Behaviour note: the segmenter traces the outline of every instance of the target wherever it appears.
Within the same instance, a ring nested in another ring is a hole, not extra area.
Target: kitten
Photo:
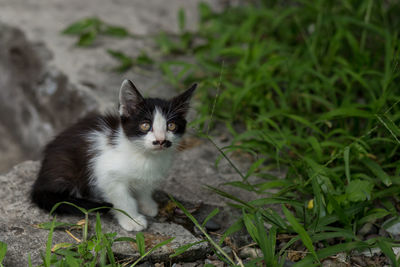
[[[121,226],[128,231],[141,231],[147,227],[147,222],[145,216],[156,216],[158,212],[157,204],[152,198],[153,189],[165,175],[171,164],[172,157],[186,128],[186,121],[185,117],[188,111],[190,99],[196,87],[196,83],[186,91],[168,101],[157,98],[144,98],[130,80],[124,80],[121,86],[119,96],[119,114],[93,115],[86,117],[60,134],[47,145],[39,174],[32,190],[32,200],[40,207],[49,211],[58,202],[67,201],[87,209],[104,206],[120,209],[128,213],[134,220],[120,212],[111,210]],[[80,213],[77,209],[69,205],[62,204],[57,208],[56,213]]]

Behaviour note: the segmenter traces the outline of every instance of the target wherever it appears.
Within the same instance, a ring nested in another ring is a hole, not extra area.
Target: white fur
[[[156,108],[155,111],[153,123],[153,127],[152,131],[154,136],[154,139],[157,140],[161,141],[165,140],[166,136],[166,120],[158,108]]]
[[[122,227],[129,231],[141,231],[147,227],[147,222],[145,217],[139,213],[138,208],[144,214],[150,216],[155,216],[158,212],[157,203],[152,199],[151,194],[161,179],[165,177],[170,166],[174,149],[174,145],[177,141],[177,137],[166,131],[166,121],[159,111],[155,110],[153,127],[154,131],[150,132],[142,138],[131,140],[126,136],[121,128],[119,129],[115,147],[109,144],[107,137],[109,129],[105,129],[100,132],[94,132],[88,137],[97,156],[92,159],[91,164],[92,172],[91,183],[97,192],[107,201],[113,204],[115,208],[123,210],[129,214],[134,220],[119,212],[113,211],[114,215]],[[158,138],[162,138],[163,136],[174,143],[172,147],[165,149],[161,149],[151,143]]]

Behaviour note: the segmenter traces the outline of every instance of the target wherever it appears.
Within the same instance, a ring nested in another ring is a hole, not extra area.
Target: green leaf
[[[299,234],[300,237],[303,243],[314,258],[315,260],[319,262],[319,260],[316,253],[311,239],[309,235],[292,214],[284,205],[282,205],[283,211],[287,220],[293,228],[294,231]]]
[[[264,256],[264,260],[267,266],[271,266],[274,265],[275,261],[275,254],[276,232],[276,228],[274,225],[270,230],[269,236],[267,233],[260,212],[256,212],[255,216],[255,221],[257,232],[257,242],[260,247],[262,251]]]
[[[1,241],[0,242],[0,265],[1,265],[3,260],[5,257],[7,250],[7,244]]]
[[[115,239],[114,238],[114,242],[132,242],[136,243],[136,240],[134,238],[128,237],[119,237]]]
[[[211,211],[209,215],[208,213],[208,215],[204,220],[202,224],[202,227],[204,227],[207,222],[212,218],[219,213],[219,208],[215,208],[212,212]]]
[[[130,69],[133,65],[133,59],[122,52],[120,51],[108,49],[107,52],[112,57],[120,62],[120,65],[114,68],[114,70],[120,72],[124,72]]]
[[[55,216],[52,222],[52,225],[49,232],[48,236],[48,240],[47,240],[45,253],[44,262],[45,267],[50,267],[51,265],[51,257],[52,241],[55,224],[56,220],[56,216]],[[53,208],[54,210],[54,207]]]
[[[118,26],[106,25],[102,32],[103,34],[115,37],[123,38],[128,36],[130,35],[128,31],[123,27]]]
[[[350,150],[350,146],[346,146],[344,150],[344,156],[345,168],[345,172],[347,180],[348,185],[349,184],[351,180],[350,173],[350,163],[349,156]]]
[[[399,141],[400,135],[400,128],[386,115],[381,116],[377,115],[376,116],[379,120],[386,128],[391,134],[397,142],[398,143],[400,144],[400,139]]]
[[[368,247],[368,245],[364,242],[347,242],[349,243],[344,243],[327,247],[327,248],[320,249],[317,253],[317,255],[319,259],[323,259],[330,256],[336,255],[341,252],[349,251],[355,249],[359,249]],[[306,267],[311,266],[315,257],[312,255],[308,255],[300,261],[294,264],[293,267]]]
[[[392,264],[391,266],[396,267],[400,266],[399,265],[399,262],[397,261],[396,256],[393,251],[392,247],[394,246],[381,238],[379,239],[378,239],[377,243],[379,247],[383,252],[390,260]]]
[[[54,229],[61,228],[67,228],[75,226],[77,226],[78,225],[69,223],[61,222],[55,222],[54,225]],[[46,223],[42,223],[35,225],[35,226],[41,229],[50,230],[53,225],[53,222],[44,222]]]
[[[345,190],[346,190],[346,195],[348,200],[354,202],[369,200],[371,199],[371,193],[374,186],[371,182],[357,179],[358,180],[352,180],[347,186]]]
[[[52,249],[54,251],[56,251],[62,249],[68,248],[74,245],[72,243],[68,243],[64,242],[63,243],[59,243],[54,245]]]
[[[220,253],[224,256],[226,260],[227,260],[232,264],[234,265],[234,262],[218,244],[214,241],[204,229],[193,216],[187,210],[182,204],[178,202],[170,195],[171,200],[176,204],[178,208],[180,208],[182,211],[195,225],[204,235],[207,239],[208,242]]]
[[[148,255],[152,253],[155,250],[165,245],[166,245],[171,242],[176,238],[174,237],[169,239],[168,239],[161,242],[156,245],[151,249],[147,252],[142,255],[141,256],[139,259],[134,262],[131,266],[135,266],[144,258]]]
[[[247,214],[243,209],[242,213],[243,221],[248,233],[249,233],[254,242],[259,243],[257,229],[253,222],[254,216],[253,214]]]
[[[145,241],[143,233],[140,232],[136,234],[136,242],[139,252],[139,253],[142,257],[145,253]]]
[[[257,170],[266,160],[266,158],[260,158],[251,165],[245,176],[246,179],[250,177],[250,176],[254,174],[253,173],[257,171]]]
[[[77,43],[78,46],[88,46],[92,44],[97,36],[97,32],[93,30],[88,32],[87,32],[81,35]]]
[[[96,234],[97,238],[101,238],[102,236],[102,230],[100,216],[98,212],[96,214],[96,227],[95,225]]]
[[[176,249],[175,248],[175,253],[171,255],[168,256],[171,258],[172,258],[180,255],[185,252],[190,248],[196,245],[207,241],[205,240],[201,240],[196,242],[183,245]]]
[[[185,12],[183,8],[180,8],[178,12],[178,23],[180,32],[183,32],[185,29]]]
[[[77,259],[76,259],[70,255],[67,255],[65,258],[65,260],[68,266],[71,267],[80,267],[82,263]]]
[[[379,164],[369,158],[365,157],[361,160],[366,167],[371,170],[371,172],[375,174],[386,186],[390,186],[392,183],[391,179],[389,176],[382,168]]]
[[[98,27],[100,24],[101,23],[97,18],[93,17],[94,18],[86,18],[84,19],[71,24],[67,28],[62,31],[63,34],[76,35],[80,35],[85,33],[90,29],[92,29]]]
[[[149,65],[154,63],[154,60],[149,57],[148,54],[143,51],[142,51],[140,55],[137,57],[136,58],[136,63],[138,64],[145,65]]]
[[[83,214],[87,214],[88,213],[86,209],[80,207],[70,202],[64,201],[62,202],[60,202],[54,205],[50,212],[50,214],[53,214],[56,209],[61,205],[66,204],[64,205],[69,205],[74,207],[81,211]]]
[[[220,245],[225,241],[226,237],[227,237],[234,233],[240,231],[244,226],[243,221],[244,220],[240,219],[238,220],[228,228],[222,236],[219,242],[219,246]]]
[[[343,108],[338,108],[334,110],[327,112],[318,119],[321,121],[326,120],[330,120],[339,117],[356,117],[367,118],[371,118],[372,116],[371,112],[356,108],[357,107],[341,107]]]
[[[312,123],[305,118],[294,114],[281,114],[304,125],[309,128],[314,130],[315,132],[320,134],[323,135],[323,132],[317,127]]]

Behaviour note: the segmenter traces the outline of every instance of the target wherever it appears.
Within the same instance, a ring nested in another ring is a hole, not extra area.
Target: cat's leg
[[[136,194],[139,204],[140,211],[144,214],[151,217],[155,217],[158,213],[158,204],[153,200],[152,195],[153,189],[143,188],[140,190],[136,190]]]
[[[138,212],[138,208],[137,201],[131,196],[129,188],[125,184],[119,183],[115,183],[109,186],[105,192],[106,199],[114,205],[114,208],[123,210],[133,218],[133,220],[121,212],[114,210],[112,211],[115,217],[118,221],[122,228],[128,231],[141,231],[147,227],[147,221],[145,217]]]

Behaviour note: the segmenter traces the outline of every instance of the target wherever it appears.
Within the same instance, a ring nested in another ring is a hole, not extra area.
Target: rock
[[[375,248],[367,249],[363,250],[360,254],[367,257],[373,257],[375,255],[380,255],[382,252],[380,248],[376,247]]]
[[[204,263],[207,264],[211,264],[212,266],[219,267],[224,267],[225,265],[225,263],[221,261],[217,260],[212,260],[206,259]]]
[[[232,250],[229,246],[226,246],[222,247],[222,249],[227,255],[231,256],[232,252]]]
[[[400,222],[399,222],[397,223],[396,223],[387,228],[386,227],[386,231],[392,235],[393,236],[400,236]]]
[[[0,199],[2,199],[2,204],[0,207],[0,236],[2,241],[8,244],[8,251],[5,258],[5,266],[27,266],[28,260],[28,254],[30,255],[34,266],[41,263],[40,256],[40,252],[45,250],[46,243],[48,234],[47,230],[34,228],[36,224],[51,221],[52,219],[49,214],[41,210],[32,204],[29,199],[29,192],[39,167],[39,162],[27,161],[14,167],[8,174],[0,176]],[[172,237],[176,237],[171,243],[156,250],[148,257],[152,262],[162,261],[170,261],[169,255],[173,253],[177,248],[185,244],[196,242],[200,240],[194,236],[183,227],[174,223],[161,223],[152,221],[149,227],[144,234],[145,237],[146,249],[149,249],[158,243]],[[136,233],[124,231],[110,215],[104,215],[102,219],[103,232],[116,232],[118,236],[123,236],[134,237]],[[208,247],[206,243],[202,243],[192,247],[174,260],[195,260],[203,258],[208,251]],[[115,254],[121,258],[134,257],[138,257],[137,250],[129,242],[119,242],[114,244],[113,249]],[[53,244],[65,242],[75,242],[72,238],[63,231],[54,231],[54,237]],[[83,218],[82,216],[58,216],[56,221],[75,223]],[[94,231],[93,226],[95,218],[91,218],[90,234]]]
[[[322,266],[331,267],[345,267],[349,266],[348,262],[347,261],[347,257],[346,253],[340,252],[342,253],[339,253],[334,257],[327,259],[322,262]]]
[[[289,260],[285,260],[284,265],[283,263],[283,267],[290,267],[294,265],[296,263]]]
[[[207,221],[205,225],[204,225],[207,230],[210,231],[216,231],[220,229],[222,227],[212,219],[211,219]]]
[[[374,234],[376,234],[378,233],[378,229],[371,223],[366,223],[358,230],[357,234],[363,236]]]
[[[256,258],[262,256],[263,254],[261,250],[262,249],[251,247],[245,247],[239,251],[239,255],[238,256],[243,259],[250,258]]]
[[[148,261],[141,263],[135,266],[142,267],[152,267],[155,265],[153,264],[149,261]]]
[[[114,103],[117,91],[123,78],[132,78],[140,89],[144,90],[146,94],[156,94],[162,97],[170,96],[177,89],[163,82],[163,74],[156,68],[147,70],[137,66],[125,73],[111,72],[112,68],[116,67],[117,62],[107,54],[106,50],[111,49],[122,51],[129,56],[136,57],[143,51],[147,52],[151,58],[160,57],[160,50],[156,49],[155,36],[162,31],[177,34],[179,30],[177,15],[181,7],[185,12],[185,29],[194,30],[197,26],[199,17],[197,7],[200,0],[170,0],[166,6],[163,1],[157,0],[112,1],[104,0],[71,0],[67,2],[58,0],[44,0],[40,1],[32,0],[1,0],[0,5],[0,18],[15,26],[19,27],[28,34],[28,38],[34,41],[44,42],[54,55],[53,64],[69,77],[74,84],[86,85],[103,99],[106,99],[105,104]],[[124,27],[138,37],[132,38],[100,38],[90,49],[83,49],[74,45],[77,38],[61,34],[61,31],[75,21],[94,16],[108,23]],[[213,9],[219,9],[221,1],[207,0]]]
[[[32,159],[38,157],[42,148],[54,134],[58,132],[67,125],[91,111],[97,109],[98,103],[93,95],[84,89],[70,84],[68,78],[55,67],[50,65],[48,56],[49,52],[45,47],[29,42],[21,31],[0,22],[0,107],[0,124],[4,129],[3,134],[10,136],[9,140],[1,138],[0,140],[13,141],[23,153],[19,153],[23,159]],[[3,154],[4,159],[8,157]]]

